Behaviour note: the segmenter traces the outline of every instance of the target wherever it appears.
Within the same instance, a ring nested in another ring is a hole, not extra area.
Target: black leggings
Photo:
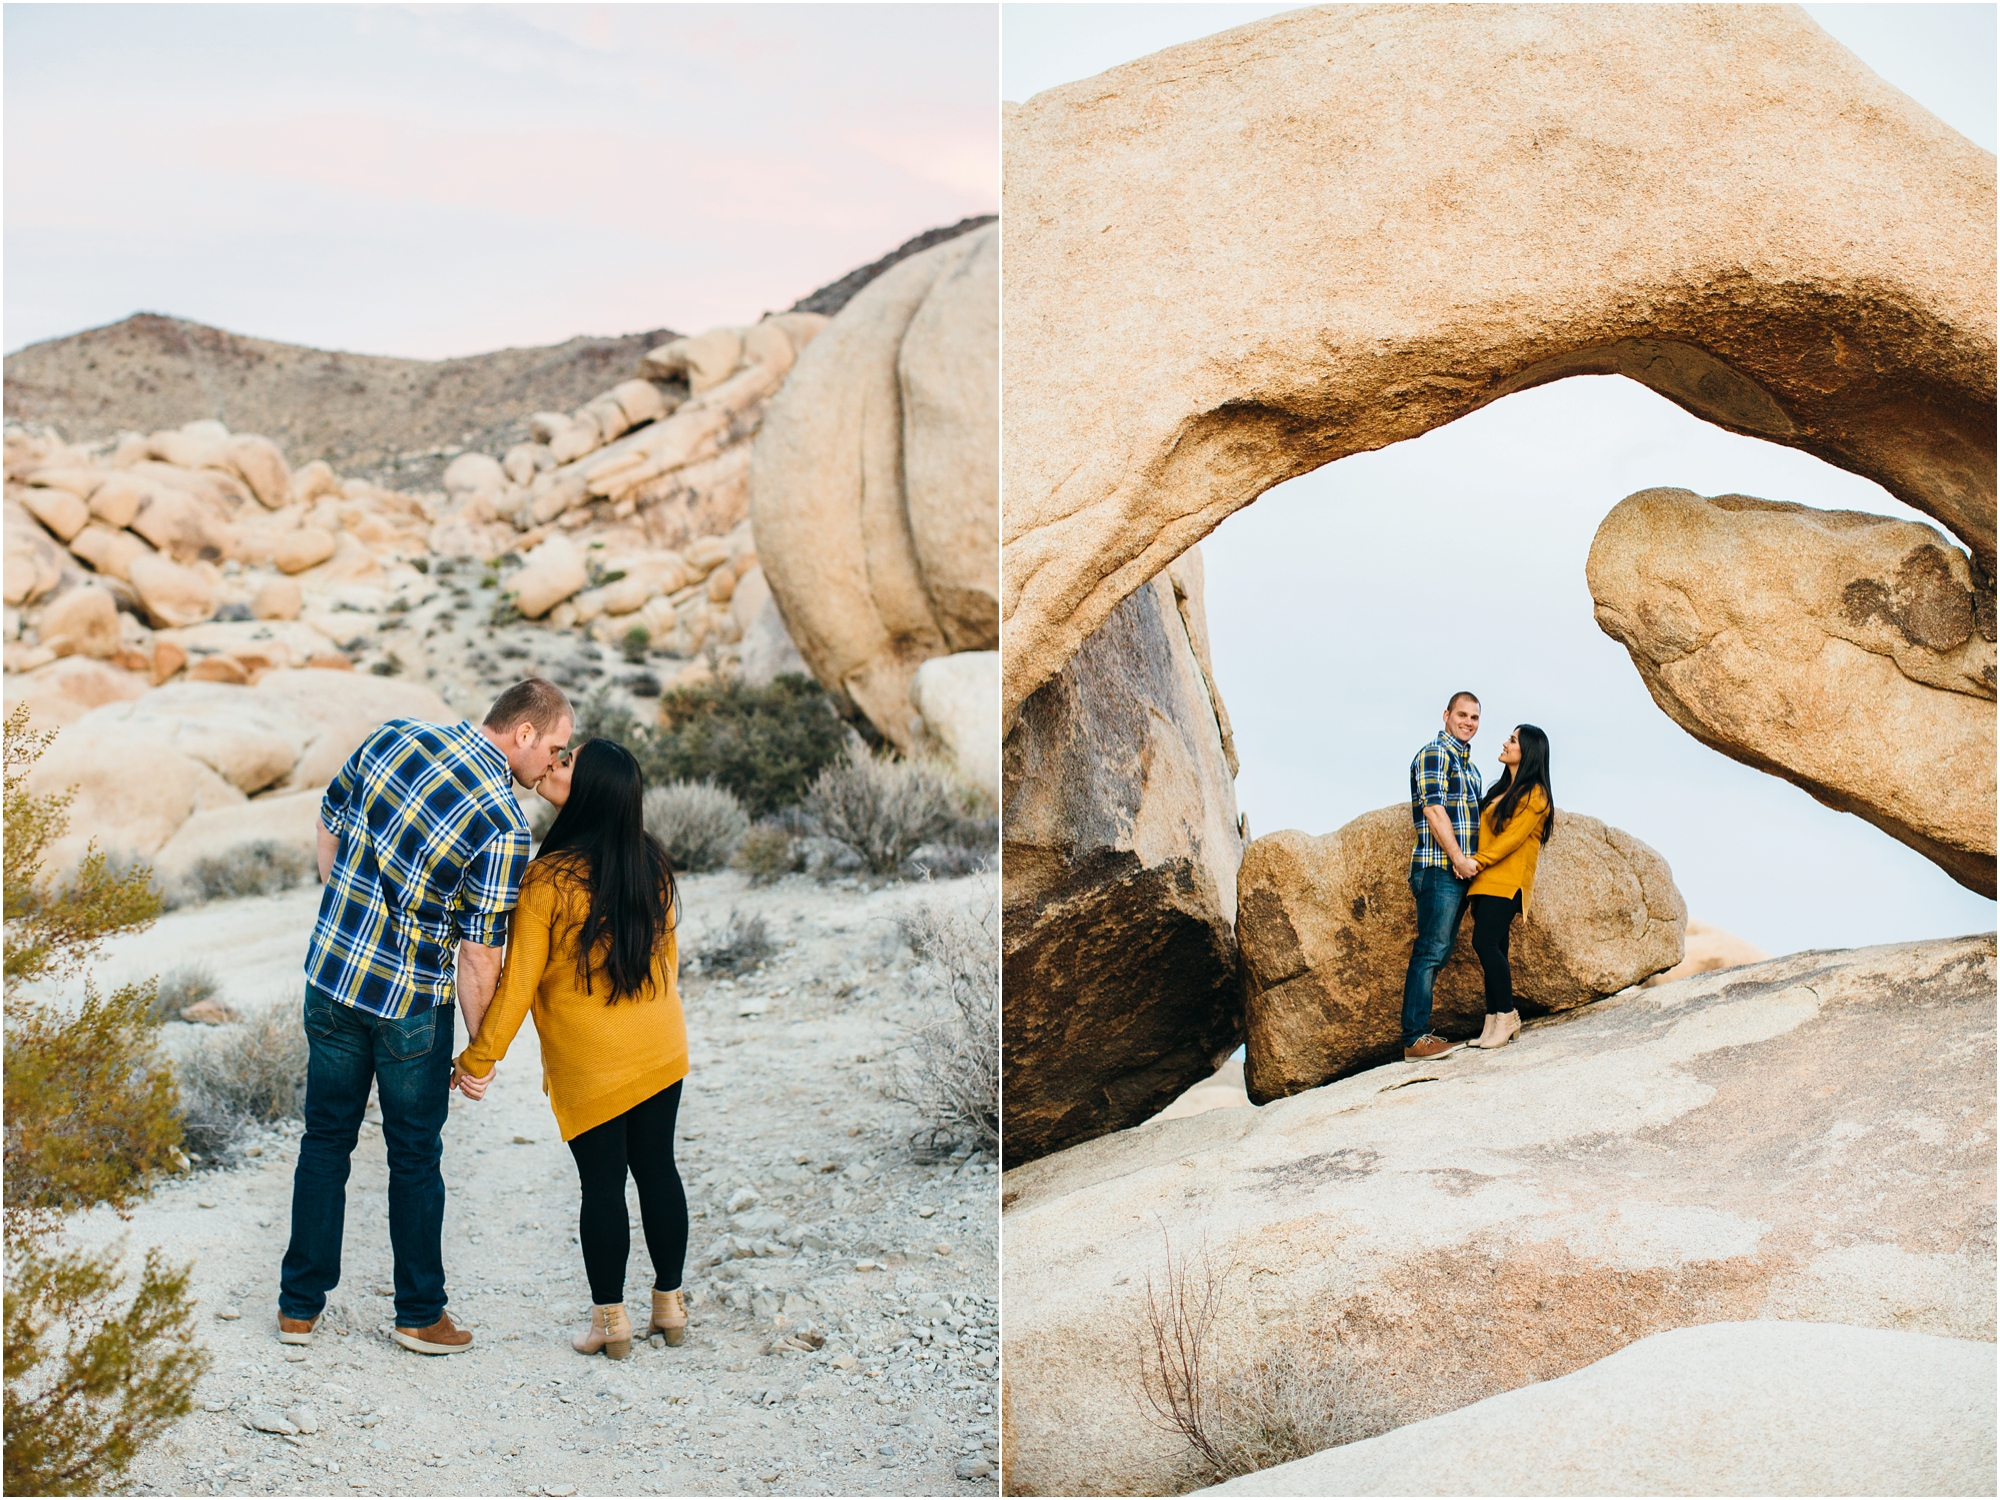
[[[1509,955],[1510,925],[1521,910],[1521,896],[1517,891],[1512,897],[1475,895],[1470,898],[1473,920],[1472,945],[1483,969],[1485,986],[1485,1006],[1487,1014],[1504,1014],[1518,1009],[1513,993]]]
[[[622,1304],[630,1243],[625,1184],[628,1169],[637,1187],[646,1241],[655,1268],[655,1288],[664,1292],[680,1288],[689,1233],[688,1200],[673,1157],[674,1131],[683,1084],[678,1082],[628,1110],[568,1141],[582,1180],[579,1237],[594,1304]]]

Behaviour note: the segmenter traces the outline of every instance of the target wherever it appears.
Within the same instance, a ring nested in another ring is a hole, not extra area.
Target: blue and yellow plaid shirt
[[[1411,863],[1411,874],[1424,867],[1450,869],[1450,859],[1433,834],[1422,810],[1427,806],[1440,806],[1446,811],[1462,853],[1471,859],[1477,851],[1482,780],[1466,746],[1442,730],[1434,740],[1424,746],[1410,764],[1411,811],[1418,833]]]
[[[512,775],[506,757],[469,722],[445,726],[398,718],[382,725],[355,751],[325,791],[321,821],[338,838],[338,853],[325,888],[304,968],[308,982],[338,1001],[379,1016],[397,1018],[454,1001],[457,945],[461,940],[501,947],[530,855],[530,833],[512,791]]]

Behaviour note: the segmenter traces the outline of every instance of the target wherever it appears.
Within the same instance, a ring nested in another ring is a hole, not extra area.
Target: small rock
[[[550,1497],[567,1497],[576,1495],[576,1487],[573,1483],[566,1485],[553,1485],[545,1487],[543,1493]]]
[[[746,1186],[736,1190],[725,1203],[726,1211],[731,1214],[739,1213],[760,1201],[760,1195],[753,1189]]]
[[[202,1402],[202,1409],[207,1412],[214,1413],[226,1412],[231,1404],[226,1400],[217,1399]]]
[[[198,1199],[198,1207],[202,1209],[214,1209],[217,1205],[216,1201],[211,1199]]]
[[[309,1406],[299,1405],[287,1411],[285,1415],[300,1433],[309,1434],[317,1433],[319,1426],[316,1415]]]
[[[240,1309],[233,1305],[227,1305],[217,1309],[215,1316],[218,1320],[233,1321],[240,1319],[241,1315]]]
[[[263,1156],[263,1147],[260,1145],[253,1145],[243,1149],[242,1154],[246,1157],[256,1158]]]
[[[950,1256],[953,1252],[953,1246],[948,1243],[940,1243],[935,1248],[935,1253],[940,1256]]]
[[[233,1009],[221,1000],[211,998],[199,1001],[182,1009],[179,1014],[182,1021],[195,1024],[210,1025],[223,1025],[240,1019]]]
[[[844,1372],[853,1370],[859,1367],[859,1359],[851,1353],[843,1352],[835,1357],[831,1362],[833,1367]]]
[[[766,1470],[759,1473],[757,1477],[761,1482],[768,1483],[774,1483],[779,1477],[778,1471],[773,1470]]]
[[[375,1284],[370,1288],[374,1294],[380,1296],[394,1296],[394,1286],[389,1284]]]
[[[960,1460],[957,1466],[957,1477],[962,1480],[974,1480],[987,1477],[993,1472],[991,1464],[986,1459],[969,1457]]]
[[[534,1138],[525,1135],[517,1134],[512,1137],[512,1144],[523,1145],[535,1144]]]
[[[379,1424],[382,1420],[382,1415],[378,1413],[370,1413],[360,1418],[357,1425],[365,1429],[371,1428]]]
[[[293,1434],[298,1430],[292,1422],[275,1410],[265,1407],[251,1407],[244,1417],[245,1425],[254,1430],[282,1434]]]
[[[284,1359],[289,1362],[304,1362],[308,1357],[306,1349],[295,1346],[285,1346],[282,1351]]]
[[[380,1439],[376,1439],[371,1442],[370,1447],[374,1450],[386,1453],[392,1451],[390,1444],[385,1441]]]

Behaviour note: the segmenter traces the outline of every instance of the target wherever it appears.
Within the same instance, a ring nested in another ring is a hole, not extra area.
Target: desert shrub
[[[776,821],[767,819],[750,828],[737,847],[732,864],[747,875],[753,887],[767,885],[802,867],[795,837]]]
[[[925,1118],[925,1144],[932,1152],[960,1145],[997,1151],[999,1102],[999,921],[997,888],[989,884],[973,903],[935,899],[918,904],[900,920],[902,934],[918,960],[908,982],[931,1011],[928,1018],[907,1031],[894,1056],[891,1096],[915,1106]]]
[[[244,1021],[214,1027],[180,1058],[177,1068],[187,1146],[203,1154],[212,1154],[257,1126],[302,1118],[309,1048],[298,1005],[276,1005],[250,1014]]]
[[[148,868],[115,865],[93,845],[67,882],[50,882],[43,869],[50,847],[67,831],[69,795],[30,794],[25,779],[51,737],[29,730],[25,705],[8,714],[4,728],[4,974],[4,1327],[4,1492],[15,1494],[102,1493],[148,1442],[186,1414],[209,1357],[196,1343],[186,1276],[150,1252],[130,1302],[119,1303],[124,1280],[116,1250],[89,1254],[49,1244],[66,1214],[101,1203],[122,1211],[143,1194],[156,1172],[183,1167],[174,1077],[157,1055],[156,987],[148,981],[102,996],[85,971],[106,937],[147,927],[161,908]],[[23,992],[25,981],[85,974],[83,1003],[68,1013]]]
[[[163,1022],[178,1019],[183,1010],[201,1001],[214,998],[220,989],[213,969],[206,963],[198,962],[180,967],[164,975],[157,983],[152,1010],[154,1017]]]
[[[5,1383],[4,1490],[11,1495],[105,1494],[107,1478],[123,1472],[150,1441],[192,1409],[195,1389],[211,1358],[197,1342],[189,1267],[170,1269],[156,1249],[148,1251],[137,1289],[122,1306],[118,1294],[125,1280],[115,1253],[46,1252],[31,1243],[9,1252],[4,1307]]]
[[[957,825],[959,806],[952,782],[932,764],[871,753],[855,744],[843,758],[821,772],[806,796],[805,807],[820,832],[852,849],[873,874],[895,875],[918,847],[935,842]]]
[[[720,868],[727,863],[749,830],[749,819],[735,795],[711,782],[676,781],[648,790],[643,800],[645,829],[663,844],[676,869],[698,872]]]
[[[643,662],[651,646],[651,632],[645,625],[634,625],[624,633],[620,640],[621,652],[627,661],[634,664]]]
[[[852,735],[817,682],[793,673],[759,688],[728,681],[669,690],[661,696],[658,725],[650,727],[598,694],[578,709],[578,739],[596,734],[617,740],[635,755],[649,783],[710,780],[734,793],[753,819],[799,802],[818,773],[839,758]]]
[[[192,865],[176,896],[175,905],[272,894],[293,888],[315,875],[313,856],[296,846],[262,840],[232,848],[221,854],[199,858]]]
[[[1205,1251],[1177,1256],[1168,1242],[1163,1277],[1146,1276],[1146,1321],[1138,1336],[1141,1407],[1159,1427],[1183,1440],[1190,1488],[1213,1484],[1384,1432],[1398,1424],[1392,1398],[1380,1382],[1349,1365],[1334,1343],[1304,1334],[1263,1354],[1232,1358],[1214,1337],[1214,1324],[1231,1267],[1217,1267]]]
[[[707,938],[692,954],[705,974],[734,975],[748,972],[758,967],[777,950],[761,914],[743,918],[733,908],[723,926]]]

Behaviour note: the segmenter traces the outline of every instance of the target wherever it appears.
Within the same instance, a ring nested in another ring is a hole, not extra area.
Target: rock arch
[[[1579,373],[1624,373],[1722,427],[1794,446],[1875,481],[1948,527],[1970,550],[1977,588],[1991,594],[1995,543],[1994,160],[1879,79],[1793,7],[1332,7],[1283,15],[1164,52],[1009,107],[1006,120],[1003,611],[1007,723],[1125,598],[1229,515],[1278,483],[1341,457],[1420,435],[1506,394]]]

